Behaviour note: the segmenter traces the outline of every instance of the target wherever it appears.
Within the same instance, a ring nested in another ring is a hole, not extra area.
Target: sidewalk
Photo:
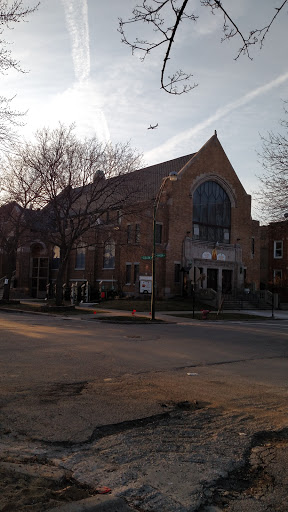
[[[274,310],[274,318],[272,318],[271,311],[267,310],[224,310],[223,313],[226,314],[233,313],[241,315],[262,316],[266,318],[271,318],[271,320],[288,320],[288,311]],[[160,312],[156,312],[156,318],[173,321],[174,322],[185,321],[184,314],[192,314],[192,312],[182,311],[176,311],[164,312],[158,311]],[[195,315],[200,315],[202,311],[195,311]],[[187,318],[187,321],[193,321],[193,319]],[[220,317],[219,321],[220,320],[226,321]],[[183,317],[179,317],[178,315],[183,315]],[[216,312],[213,313],[216,314]]]
[[[175,323],[192,322],[199,319],[201,312],[200,310],[195,311],[195,319],[189,318],[190,315],[192,315],[192,311],[183,310],[185,311],[162,311],[160,310],[155,313],[156,320],[158,319],[166,322]],[[266,318],[271,318],[271,320],[288,320],[288,311],[274,310],[274,316],[273,318],[271,310],[240,310],[224,310],[223,313],[239,314],[255,316],[262,316]],[[107,309],[97,308],[97,304],[92,307],[84,304],[80,306],[76,306],[76,309],[95,310],[99,315],[108,317],[112,315],[115,316],[132,316],[132,311],[128,310]],[[151,318],[151,315],[146,312],[136,311],[134,316],[138,317]],[[220,320],[226,321],[220,317]],[[213,312],[214,316],[217,312]],[[187,317],[185,320],[185,313]]]
[[[95,317],[97,320],[97,315],[99,316],[108,318],[112,316],[131,317],[132,315],[139,318],[140,317],[147,319],[151,318],[150,314],[146,312],[136,311],[133,313],[134,310],[111,309],[105,308],[105,303],[101,303],[101,307],[96,303],[84,303],[74,307],[78,310],[83,310],[95,313]],[[195,311],[195,319],[191,318],[192,314],[192,310],[190,311],[185,310],[183,311],[179,310],[175,311],[164,311],[158,310],[155,315],[157,321],[158,320],[169,323],[191,323],[196,321],[200,321],[201,313],[199,310]],[[241,309],[237,310],[224,310],[223,313],[225,314],[250,315],[261,316],[272,319],[270,321],[281,320],[288,320],[288,311],[280,310],[275,310],[272,318],[272,310],[244,310]],[[21,304],[33,304],[39,306],[45,304],[44,301],[25,299],[20,301],[18,311],[21,311]],[[53,314],[48,312],[43,313],[38,311],[37,314]],[[225,321],[225,317],[224,319],[220,316],[219,321]],[[216,315],[216,312],[211,312],[211,314]],[[0,309],[5,310],[5,306]],[[9,305],[6,309],[9,310]]]

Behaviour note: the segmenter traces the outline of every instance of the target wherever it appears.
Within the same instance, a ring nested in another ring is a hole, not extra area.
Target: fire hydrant
[[[208,318],[208,314],[210,313],[210,310],[201,310],[202,314],[202,319],[205,320]]]

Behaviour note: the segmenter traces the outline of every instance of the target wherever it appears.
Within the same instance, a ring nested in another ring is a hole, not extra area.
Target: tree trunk
[[[67,262],[60,262],[56,280],[56,306],[59,306],[63,304],[63,298],[64,300],[63,293],[63,287],[66,270],[67,264]]]

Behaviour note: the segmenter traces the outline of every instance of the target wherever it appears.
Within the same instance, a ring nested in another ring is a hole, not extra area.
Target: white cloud
[[[236,100],[216,110],[216,112],[203,121],[199,123],[191,129],[184,131],[169,139],[162,145],[146,153],[145,154],[145,161],[152,162],[159,161],[165,159],[169,153],[171,154],[177,146],[197,136],[203,130],[212,125],[215,127],[215,122],[226,116],[236,109],[245,105],[260,96],[279,86],[288,80],[288,71],[287,73],[282,74],[275,79],[264,85],[254,89]]]

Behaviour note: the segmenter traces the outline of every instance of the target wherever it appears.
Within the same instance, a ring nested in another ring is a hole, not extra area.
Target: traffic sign
[[[152,256],[142,256],[141,259],[144,260],[151,260],[152,258]]]
[[[166,254],[162,253],[154,255],[157,257],[163,258],[166,257]]]

